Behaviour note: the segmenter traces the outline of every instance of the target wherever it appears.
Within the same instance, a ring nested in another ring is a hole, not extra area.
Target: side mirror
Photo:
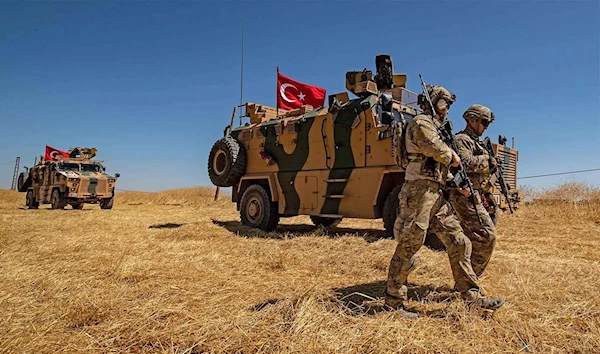
[[[121,177],[120,176],[120,173],[116,173],[115,176],[117,178]]]

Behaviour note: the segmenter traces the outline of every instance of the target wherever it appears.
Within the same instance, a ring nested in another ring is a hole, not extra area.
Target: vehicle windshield
[[[60,163],[57,167],[61,170],[70,171],[79,171],[79,164],[73,163]]]
[[[93,164],[81,164],[82,172],[99,172],[100,170],[100,166]]]

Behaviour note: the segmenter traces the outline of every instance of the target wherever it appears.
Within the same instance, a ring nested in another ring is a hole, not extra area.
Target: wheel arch
[[[264,175],[246,176],[241,178],[239,183],[232,188],[232,201],[237,203],[237,207],[239,211],[239,203],[246,189],[253,184],[257,184],[262,186],[269,191],[272,202],[279,202],[279,195],[276,184],[274,174],[267,174],[269,175]]]

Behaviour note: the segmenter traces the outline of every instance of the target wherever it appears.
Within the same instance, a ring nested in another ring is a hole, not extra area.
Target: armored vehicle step
[[[345,197],[345,195],[325,195],[325,198],[336,199],[340,199]]]
[[[325,181],[325,182],[330,183],[343,183],[348,182],[348,179],[328,179],[326,180]]]
[[[329,218],[340,219],[344,217],[344,215],[336,214],[320,214],[317,216],[325,218]]]

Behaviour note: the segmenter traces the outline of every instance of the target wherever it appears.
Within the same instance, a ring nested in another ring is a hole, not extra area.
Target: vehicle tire
[[[400,210],[399,207],[399,194],[403,185],[398,185],[389,193],[384,204],[383,211],[383,217],[384,227],[388,238],[394,238],[394,224]]]
[[[273,231],[278,225],[280,216],[279,216],[276,202],[271,202],[270,194],[262,186],[255,184],[248,187],[243,194],[240,205],[240,215],[242,223],[247,226],[260,229],[264,231]]]
[[[59,191],[60,190],[56,189],[52,192],[51,199],[51,209],[56,209],[63,210],[66,205],[66,201],[64,197]]]
[[[437,236],[436,234],[430,231],[428,231],[425,238],[424,243],[425,246],[430,249],[434,251],[444,252],[446,251],[446,247],[445,246]]]
[[[84,209],[83,208],[84,204],[83,203],[80,203],[76,204],[72,204],[72,208],[78,210]]]
[[[29,209],[38,209],[39,205],[39,203],[35,201],[34,195],[32,190],[28,190],[26,196],[26,205],[28,208]]]
[[[104,199],[100,201],[100,208],[103,209],[112,209],[114,202],[114,197],[109,197],[111,198]]]
[[[342,218],[332,218],[316,216],[310,216],[310,218],[313,224],[318,227],[326,227],[324,228],[332,227],[336,227],[342,220]]]
[[[246,153],[242,145],[231,136],[227,136],[215,142],[210,152],[208,162],[208,172],[211,182],[218,187],[230,187],[238,183],[241,176],[245,173],[246,165]]]

